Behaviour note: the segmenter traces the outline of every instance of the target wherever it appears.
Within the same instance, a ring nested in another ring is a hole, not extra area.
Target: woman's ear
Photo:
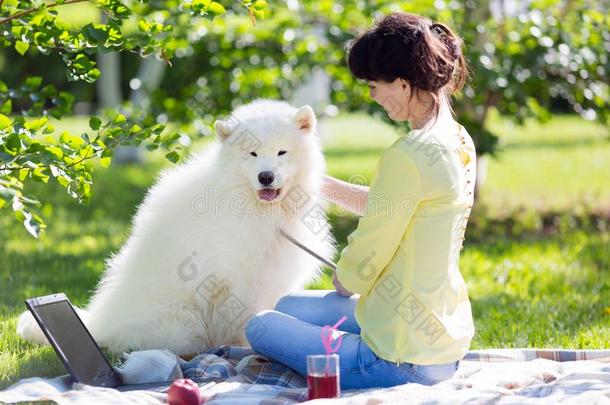
[[[401,86],[403,91],[406,91],[408,86],[408,85],[407,81],[401,78],[399,78]]]

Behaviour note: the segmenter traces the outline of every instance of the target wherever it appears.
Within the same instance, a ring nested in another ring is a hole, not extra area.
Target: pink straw
[[[347,318],[347,316],[343,316],[339,321],[332,326],[326,325],[323,327],[321,333],[322,343],[325,349],[327,355],[337,352],[342,342],[342,335],[339,335],[336,339],[333,337],[339,325],[344,322]],[[327,361],[325,373],[327,376],[329,373],[329,365]],[[337,342],[335,346],[332,345],[333,339]]]

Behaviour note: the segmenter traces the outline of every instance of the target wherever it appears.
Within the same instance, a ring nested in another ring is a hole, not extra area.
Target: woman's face
[[[376,81],[368,81],[370,92],[370,96],[385,109],[391,119],[397,121],[406,121],[410,118],[412,106],[411,104],[417,100],[416,96],[411,99],[411,88],[406,80],[398,78],[392,82]]]

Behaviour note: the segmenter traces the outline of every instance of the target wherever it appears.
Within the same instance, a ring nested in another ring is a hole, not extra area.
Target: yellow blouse
[[[400,138],[383,153],[370,185],[366,211],[359,220],[357,229],[347,237],[348,244],[343,250],[337,264],[337,278],[346,289],[360,295],[355,312],[363,340],[379,357],[394,362],[407,362],[424,365],[447,363],[461,359],[469,348],[474,331],[471,309],[464,280],[459,270],[459,255],[469,214],[472,207],[476,169],[474,144],[468,133],[462,126],[452,120],[429,129],[415,130]]]

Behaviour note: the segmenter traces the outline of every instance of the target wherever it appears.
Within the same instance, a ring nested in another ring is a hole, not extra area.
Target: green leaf
[[[30,121],[25,124],[25,128],[32,131],[37,131],[45,125],[46,125],[48,121],[48,117],[41,117],[41,118],[33,120]]]
[[[122,123],[126,121],[126,117],[122,114],[120,114],[120,113],[116,115],[113,122],[116,123]]]
[[[105,43],[108,38],[108,32],[104,29],[99,28],[95,27],[91,24],[87,24],[82,30],[84,35],[92,42]],[[99,26],[102,27],[104,26]]]
[[[41,95],[46,98],[51,98],[56,96],[57,95],[57,91],[55,87],[53,85],[49,84],[45,86],[40,90]]]
[[[18,134],[14,133],[10,133],[5,139],[5,145],[8,150],[16,152],[20,151],[22,149],[22,145],[21,140]]]
[[[257,10],[261,10],[265,9],[268,5],[268,3],[264,0],[256,0],[253,4],[253,8]]]
[[[27,51],[28,50],[30,45],[28,43],[21,41],[16,41],[15,46],[16,51],[23,56]]]
[[[15,217],[17,221],[21,222],[25,220],[25,217],[23,213],[23,204],[20,203],[22,202],[16,201],[14,199],[12,206],[14,213]]]
[[[104,149],[102,152],[101,157],[112,157],[113,155],[113,150],[111,149]]]
[[[176,163],[179,159],[179,154],[174,151],[173,151],[166,154],[165,157],[166,158],[173,163]]]
[[[145,32],[149,30],[151,25],[147,21],[143,20],[140,20],[138,23],[138,29],[139,27],[140,31]]]
[[[46,150],[45,146],[35,141],[36,142],[32,142],[28,147],[26,151],[28,153],[32,153],[45,152]],[[32,162],[27,162],[30,163]]]
[[[64,187],[67,187],[69,184],[71,180],[69,177],[59,175],[61,176],[56,177],[57,182]]]
[[[4,130],[10,127],[11,125],[11,120],[6,116],[2,114],[0,114],[0,130]]]
[[[95,81],[100,77],[101,73],[100,69],[94,68],[90,70],[89,70],[87,74],[87,78],[86,81],[91,83]]]
[[[208,10],[213,13],[217,15],[220,15],[226,13],[226,9],[219,3],[214,1],[212,1],[208,7]]]
[[[34,76],[27,78],[25,82],[25,86],[32,90],[35,90],[39,88],[42,82],[42,77],[38,76]]]
[[[79,72],[84,72],[88,71],[94,67],[94,62],[93,62],[84,54],[80,53],[75,56],[72,62],[72,66]]]
[[[1,103],[0,104],[0,113],[5,114],[10,114],[13,110],[13,102],[10,100],[6,100],[5,102]]]
[[[89,126],[92,130],[96,131],[100,128],[101,124],[101,119],[95,116],[91,116],[89,120]]]
[[[193,9],[196,11],[200,11],[206,8],[207,8],[211,1],[212,0],[193,0],[191,4],[192,9]]]
[[[94,154],[94,153],[91,147],[85,146],[85,147],[79,150],[79,154],[82,158],[86,158],[87,159],[93,156]]]
[[[47,148],[45,149],[50,152],[59,158],[61,158],[63,157],[63,153],[62,149],[56,146],[53,145],[45,147]]]
[[[45,172],[45,168],[43,168],[39,167],[39,168],[34,169],[31,173],[32,178],[35,180],[40,181],[44,183],[48,182],[49,177]]]
[[[4,163],[8,163],[12,161],[15,157],[7,153],[0,151],[0,162]],[[2,190],[1,186],[0,189],[1,190]]]
[[[165,125],[159,124],[154,127],[153,128],[152,133],[156,135],[160,135],[164,130],[165,129]]]
[[[111,159],[110,157],[100,158],[100,165],[105,168],[109,167],[111,163]]]
[[[45,134],[50,134],[54,132],[55,132],[55,127],[51,124],[47,124],[43,132]]]
[[[70,134],[66,131],[64,131],[60,136],[60,142],[67,144],[69,147],[76,148],[80,147],[84,142],[81,138]]]
[[[29,169],[21,169],[19,170],[19,174],[18,176],[19,180],[23,182],[26,179],[29,172]]]
[[[12,111],[12,102],[9,98],[9,100],[7,100],[0,105],[0,113],[6,114],[10,114]]]

